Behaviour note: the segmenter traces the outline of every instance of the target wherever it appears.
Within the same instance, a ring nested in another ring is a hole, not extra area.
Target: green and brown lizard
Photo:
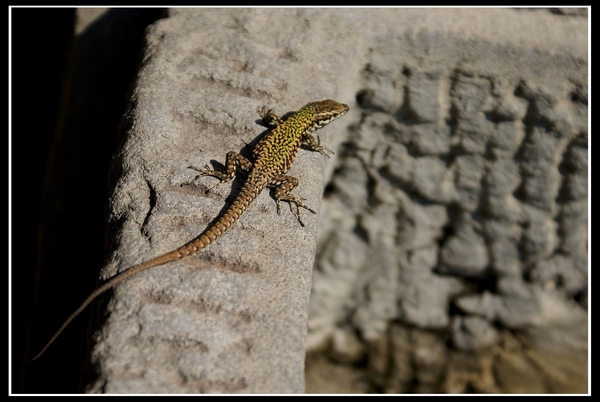
[[[238,194],[224,214],[202,234],[184,245],[170,252],[133,266],[118,274],[91,293],[85,301],[67,319],[39,353],[32,360],[39,358],[76,316],[77,316],[98,296],[138,272],[186,257],[206,247],[226,232],[248,207],[265,187],[274,188],[273,195],[277,204],[277,211],[280,215],[280,201],[285,201],[296,205],[296,211],[292,210],[301,225],[304,226],[300,218],[300,208],[304,208],[315,215],[315,211],[303,204],[300,199],[288,193],[299,184],[296,178],[284,175],[292,165],[304,140],[308,148],[329,157],[325,148],[321,146],[319,137],[315,140],[311,133],[345,114],[349,109],[347,105],[330,100],[325,100],[307,104],[284,121],[270,109],[264,107],[258,110],[264,122],[273,127],[255,146],[252,153],[253,162],[233,151],[227,154],[224,172],[212,170],[208,165],[201,169],[189,166],[204,176],[213,176],[221,180],[217,185],[232,180],[238,170],[248,175]]]

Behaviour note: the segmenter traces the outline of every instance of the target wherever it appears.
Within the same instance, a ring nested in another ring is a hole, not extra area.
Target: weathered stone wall
[[[442,32],[433,29],[421,32],[385,32],[374,40],[361,71],[355,96],[359,115],[342,145],[324,198],[311,300],[308,347],[323,352],[330,358],[309,360],[308,373],[315,385],[311,392],[323,392],[317,384],[323,383],[310,374],[319,365],[341,365],[340,384],[348,384],[348,376],[357,379],[355,386],[336,388],[334,380],[323,385],[339,392],[495,392],[584,392],[586,388],[587,314],[587,67],[584,55],[551,52]]]

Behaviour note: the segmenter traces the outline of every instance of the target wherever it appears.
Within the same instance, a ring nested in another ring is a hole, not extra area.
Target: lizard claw
[[[314,150],[320,153],[328,158],[330,158],[330,155],[326,152],[330,152],[331,154],[335,154],[334,152],[328,149],[323,146],[321,146],[321,141],[319,136],[317,136],[317,144]]]
[[[212,190],[222,184],[231,180],[228,176],[223,173],[213,169],[212,169],[208,164],[204,166],[204,169],[200,169],[196,167],[192,166],[187,167],[190,168],[200,173],[194,180],[194,181],[202,176],[212,176],[221,180],[218,183],[206,190],[206,194]]]
[[[316,215],[316,212],[301,202],[301,200],[305,200],[307,198],[299,197],[294,197],[290,199],[283,199],[288,202],[289,202],[290,206],[290,210],[295,216],[302,227],[305,226],[300,217],[300,208],[303,208]],[[278,198],[277,203],[277,210],[278,214],[281,214],[280,205],[280,201]],[[293,209],[292,204],[296,205],[296,210]]]

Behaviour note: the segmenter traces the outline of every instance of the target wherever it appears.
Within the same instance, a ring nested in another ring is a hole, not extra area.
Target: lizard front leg
[[[321,145],[320,137],[318,135],[316,141],[314,136],[313,135],[309,133],[305,133],[303,136],[303,140],[306,144],[307,146],[310,150],[318,152],[322,154],[328,158],[331,157],[326,153],[328,152],[332,152],[330,153],[334,154],[334,152],[322,146]]]
[[[297,219],[300,225],[304,227],[304,225],[300,218],[300,208],[303,208],[316,215],[316,212],[301,202],[306,198],[299,198],[288,193],[298,185],[298,181],[295,177],[283,175],[279,175],[274,177],[267,187],[274,188],[273,195],[276,201],[278,214],[281,214],[280,205],[280,201],[285,201],[290,203],[290,209]],[[295,212],[291,206],[292,202],[297,208]]]
[[[212,176],[219,179],[221,181],[207,191],[209,191],[222,184],[231,181],[235,176],[236,172],[240,172],[246,175],[249,173],[253,166],[252,162],[243,156],[233,151],[226,153],[225,171],[220,171],[212,169],[208,164],[203,170],[193,166],[187,167],[197,171],[200,173],[193,181],[203,176]]]
[[[280,116],[276,114],[272,108],[270,109],[265,106],[262,106],[262,108],[258,108],[257,111],[259,115],[260,115],[264,123],[271,127],[276,127],[281,124],[283,123],[283,121]]]

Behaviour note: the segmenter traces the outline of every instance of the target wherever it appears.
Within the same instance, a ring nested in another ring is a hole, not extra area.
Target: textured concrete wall
[[[543,11],[494,10],[439,10],[365,11],[361,16],[374,23],[355,82],[356,118],[341,146],[324,199],[309,321],[308,349],[318,351],[308,364],[310,392],[485,392],[504,393],[585,392],[587,384],[587,194],[587,21],[583,16],[566,18]],[[314,373],[331,373],[325,382]]]

